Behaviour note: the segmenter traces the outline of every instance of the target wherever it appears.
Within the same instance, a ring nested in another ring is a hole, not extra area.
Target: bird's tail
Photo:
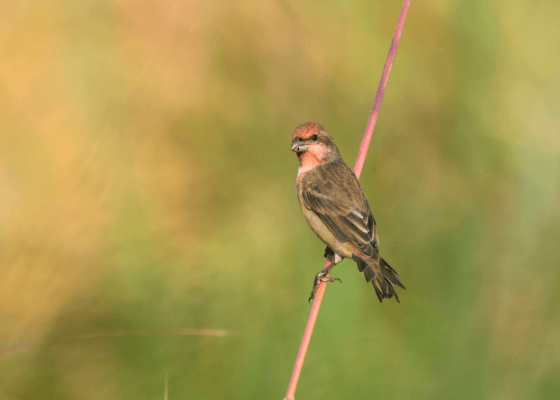
[[[378,297],[381,303],[383,298],[390,298],[395,296],[397,302],[400,302],[394,287],[395,286],[406,289],[398,277],[398,273],[383,259],[375,260],[365,260],[356,256],[351,257],[357,264],[359,271],[364,273],[366,281],[372,283]]]

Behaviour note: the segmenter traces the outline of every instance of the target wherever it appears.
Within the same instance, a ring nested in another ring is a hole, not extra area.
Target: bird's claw
[[[314,281],[314,285],[308,301],[311,302],[314,298],[319,286],[320,282],[333,282],[338,281],[342,283],[342,280],[339,278],[325,276],[328,274],[328,271],[322,271],[316,275]]]

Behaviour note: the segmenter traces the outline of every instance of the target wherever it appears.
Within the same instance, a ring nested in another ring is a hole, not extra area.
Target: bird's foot
[[[313,289],[310,295],[309,302],[314,299],[316,293],[320,282],[333,282],[338,281],[342,283],[342,280],[339,278],[329,277],[325,276],[330,272],[328,270],[324,270],[320,272],[315,276]]]

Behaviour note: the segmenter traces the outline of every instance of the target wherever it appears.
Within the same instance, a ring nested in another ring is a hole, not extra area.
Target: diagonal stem
[[[402,33],[406,17],[410,4],[410,0],[404,0],[395,31],[376,94],[374,103],[369,118],[354,168],[355,175],[359,178],[361,173],[378,115],[385,91],[388,79]],[[286,396],[284,400],[293,400],[295,392],[305,357],[314,327],[322,300],[326,287],[326,282],[320,282],[311,308],[310,313],[291,378],[289,384]],[[324,270],[330,265],[331,261],[330,259],[325,262]]]

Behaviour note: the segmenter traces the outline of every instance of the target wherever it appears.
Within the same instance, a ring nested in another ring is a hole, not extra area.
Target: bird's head
[[[332,138],[326,130],[319,124],[315,122],[309,122],[298,126],[292,136],[291,150],[296,153],[301,165],[305,164],[310,166],[316,164],[320,164],[340,157],[339,151]]]

